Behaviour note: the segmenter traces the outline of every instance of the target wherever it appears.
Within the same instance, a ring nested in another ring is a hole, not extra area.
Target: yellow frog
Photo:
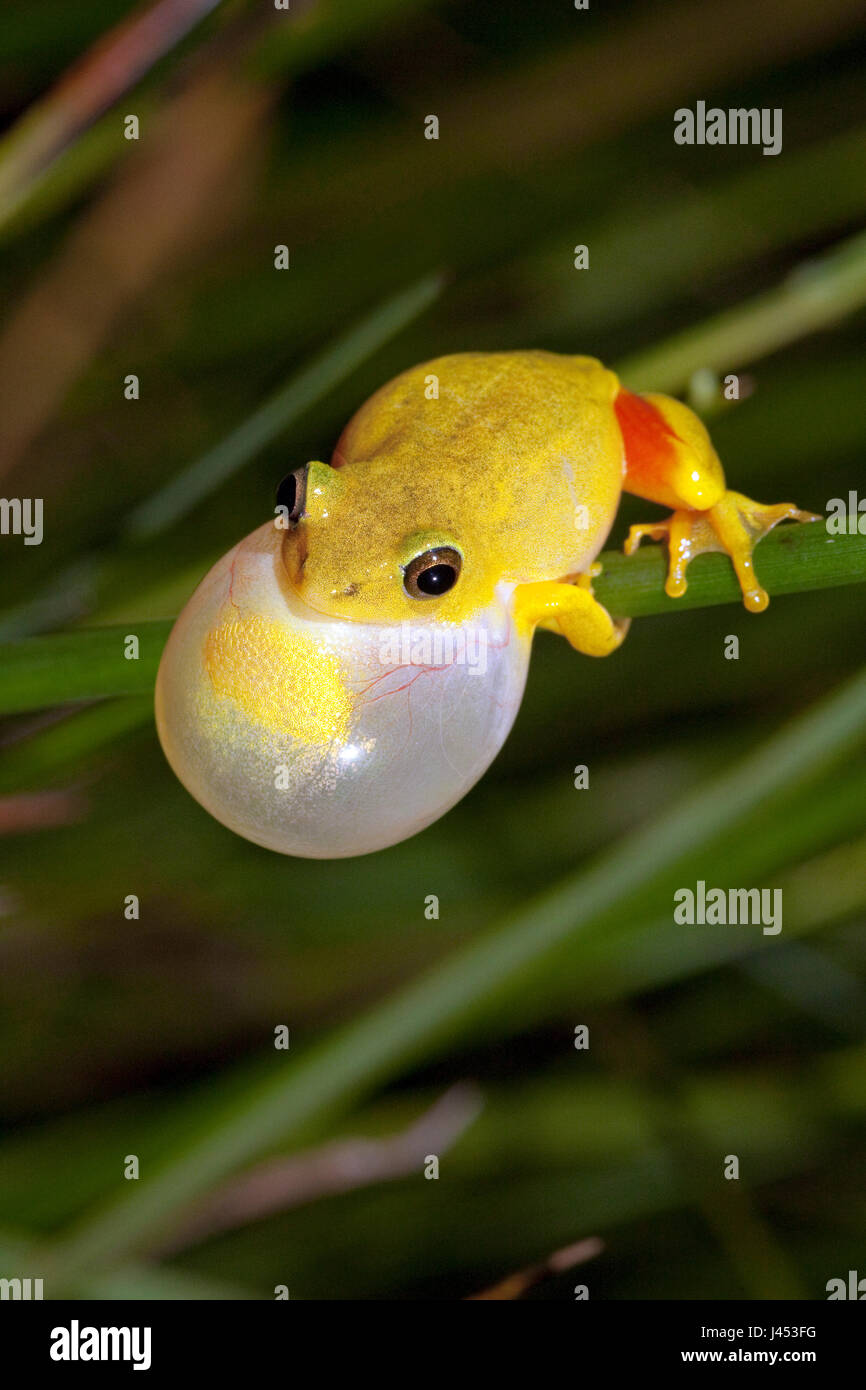
[[[628,630],[594,598],[591,580],[624,490],[672,509],[667,519],[632,527],[625,548],[630,554],[645,536],[669,540],[668,594],[685,593],[687,564],[706,550],[730,554],[748,610],[758,613],[769,601],[754,572],[753,547],[778,521],[815,519],[788,503],[766,507],[726,488],[723,470],[703,424],[686,406],[666,396],[633,394],[593,358],[529,351],[448,355],[408,370],[380,389],[357,412],[338,440],[330,465],[314,461],[289,475],[278,492],[276,515],[225,556],[204,579],[175,624],[161,663],[156,692],[157,725],[166,755],[184,785],[219,821],[257,843],[287,854],[334,858],[383,848],[416,833],[455,803],[477,781],[505,741],[522,699],[533,632],[540,625],[563,634],[578,651],[597,657],[614,651]]]

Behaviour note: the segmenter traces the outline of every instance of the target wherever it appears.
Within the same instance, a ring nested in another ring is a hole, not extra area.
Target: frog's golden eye
[[[287,524],[292,527],[297,524],[304,510],[308,469],[308,465],[304,465],[285,476],[277,488],[276,497],[277,508],[285,508]]]
[[[415,557],[404,569],[404,588],[412,598],[428,598],[437,597],[447,592],[457,583],[462,567],[462,557],[456,549],[444,545],[425,552]]]

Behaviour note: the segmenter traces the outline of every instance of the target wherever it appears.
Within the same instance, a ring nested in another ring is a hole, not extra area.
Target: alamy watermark
[[[679,924],[698,925],[761,925],[765,935],[777,935],[782,929],[782,889],[707,888],[704,880],[698,880],[695,889],[679,888],[674,893],[674,921]]]
[[[152,1329],[148,1326],[82,1326],[76,1318],[68,1326],[58,1325],[51,1330],[50,1358],[54,1361],[120,1361],[131,1362],[133,1371],[146,1370],[151,1366]]]
[[[825,1285],[828,1301],[841,1300],[851,1300],[862,1301],[866,1300],[866,1278],[861,1278],[857,1270],[851,1269],[847,1275],[847,1280],[841,1277],[831,1278]]]
[[[434,624],[414,625],[407,621],[396,627],[383,628],[380,637],[379,658],[383,665],[396,668],[410,666],[439,669],[451,666],[465,666],[471,675],[484,675],[487,669],[488,634],[484,625],[467,624],[455,627]]]
[[[43,1300],[43,1278],[15,1277],[13,1278],[0,1278],[0,1301],[20,1301]]]
[[[728,108],[707,107],[706,101],[699,100],[694,108],[678,108],[674,114],[674,140],[679,145],[761,145],[765,156],[776,156],[782,151],[782,108]]]
[[[836,497],[829,499],[826,505],[826,529],[829,535],[866,535],[866,497],[861,498],[855,490],[849,490],[847,499]]]
[[[43,499],[19,498],[0,498],[0,535],[10,535],[23,536],[25,545],[40,545],[43,539]]]

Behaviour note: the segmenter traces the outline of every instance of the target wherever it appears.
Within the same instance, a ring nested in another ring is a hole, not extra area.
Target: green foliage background
[[[271,1297],[277,1283],[301,1299],[462,1298],[584,1236],[605,1242],[587,1266],[540,1282],[528,1297],[567,1299],[579,1278],[596,1298],[823,1297],[826,1280],[864,1266],[866,1128],[866,786],[863,588],[856,585],[777,599],[760,619],[733,605],[637,619],[617,656],[595,664],[542,634],[518,724],[494,767],[460,806],[422,835],[378,855],[332,863],[281,859],[231,836],[188,797],[161,758],[147,695],[16,714],[4,724],[0,947],[0,1273],[46,1273],[47,1290],[85,1297]],[[327,0],[275,17],[239,0],[219,6],[87,129],[67,131],[52,165],[8,194],[15,135],[0,150],[0,461],[5,496],[45,497],[46,539],[38,548],[3,538],[0,638],[171,618],[212,561],[270,513],[274,485],[291,466],[328,454],[347,416],[374,388],[408,364],[447,351],[535,346],[601,356],[637,388],[684,391],[699,368],[739,372],[750,393],[732,408],[708,396],[712,432],[734,488],[819,511],[863,484],[866,159],[866,35],[856,3],[591,3],[436,4]],[[193,1202],[264,1157],[315,1152],[334,1139],[398,1134],[454,1084],[472,1080],[484,1104],[428,1183],[419,1172],[318,1194],[228,1232],[182,1236]],[[119,0],[7,5],[0,16],[3,115],[10,125],[129,7]],[[784,888],[785,929],[673,927],[672,891],[696,883]],[[782,107],[785,149],[676,147],[672,111],[700,98],[721,106]],[[646,510],[626,501],[612,543]],[[140,144],[121,138],[127,111],[141,115]],[[291,246],[291,271],[274,274],[273,246]],[[291,1051],[273,1051],[273,1027],[291,1026]],[[590,245],[590,271],[573,270],[574,244]],[[726,1154],[740,1156],[740,1183],[721,1178]],[[123,400],[126,373],[141,376],[141,400]],[[572,1048],[576,1024],[590,1024],[590,1052]],[[140,895],[141,920],[123,920],[126,894]],[[122,1180],[128,1153],[141,1160],[140,1182]],[[427,113],[440,116],[439,142],[422,138]],[[590,790],[574,790],[573,767],[590,766]],[[740,636],[740,660],[722,659],[727,634]],[[424,919],[424,896],[436,893],[440,920]]]

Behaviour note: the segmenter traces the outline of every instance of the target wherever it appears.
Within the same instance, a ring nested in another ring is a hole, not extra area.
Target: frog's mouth
[[[303,613],[310,620],[323,619],[336,624],[350,622],[363,625],[367,620],[360,616],[333,611],[316,603],[309,583],[304,583],[304,571],[310,549],[310,532],[303,522],[299,525],[280,533],[280,539],[274,550],[274,571],[277,584],[288,606],[296,613]],[[344,593],[348,593],[358,586],[348,586]]]
[[[325,620],[336,622],[345,621],[336,615],[316,606],[311,600],[309,586],[304,584],[304,571],[309,549],[309,537],[305,527],[301,525],[284,532],[274,550],[273,563],[276,582],[289,609],[297,616],[304,616],[308,621]]]
[[[288,581],[295,590],[299,589],[308,553],[308,536],[306,528],[302,526],[297,526],[285,531],[279,550],[279,561]]]

